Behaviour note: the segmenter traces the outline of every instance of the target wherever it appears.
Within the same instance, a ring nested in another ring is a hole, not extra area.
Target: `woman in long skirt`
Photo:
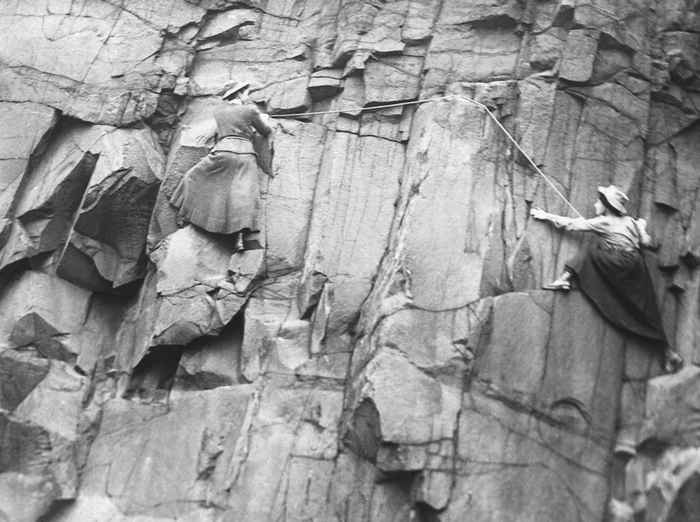
[[[652,282],[641,252],[641,247],[650,245],[651,239],[646,231],[646,221],[628,216],[624,204],[629,198],[614,185],[598,188],[599,198],[595,205],[596,216],[590,219],[565,217],[548,213],[538,208],[531,209],[531,217],[549,222],[556,227],[571,231],[594,232],[596,240],[590,247],[582,250],[576,258],[567,263],[563,274],[555,281],[543,288],[561,291],[570,291],[572,278],[576,280],[580,289],[607,320],[620,329],[650,340],[663,351],[663,366],[666,371],[676,371],[684,364],[681,356],[669,345],[663,326]]]
[[[247,95],[238,92],[244,85],[225,91],[223,98],[227,101],[231,96],[236,98],[215,109],[206,133],[215,134],[217,142],[211,151],[185,174],[171,196],[171,202],[178,210],[179,217],[209,232],[221,234],[235,234],[235,250],[241,250],[260,229],[260,171],[252,141],[255,131],[266,137],[272,130],[255,104],[247,103]],[[203,134],[200,139],[208,137]]]

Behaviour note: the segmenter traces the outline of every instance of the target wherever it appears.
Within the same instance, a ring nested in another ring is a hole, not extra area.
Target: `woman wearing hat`
[[[245,244],[260,230],[259,219],[260,190],[259,171],[255,149],[252,141],[256,132],[264,136],[269,135],[272,129],[256,105],[249,102],[245,90],[248,84],[237,84],[223,93],[222,97],[226,102],[214,110],[212,119],[202,127],[208,129],[205,133],[214,134],[217,141],[212,150],[185,174],[171,196],[171,203],[178,208],[178,215],[183,219],[209,232],[221,234],[235,234],[235,247],[236,251],[245,249]],[[209,136],[200,135],[201,140]]]
[[[618,328],[650,340],[664,348],[663,366],[666,371],[676,371],[683,363],[681,356],[670,347],[665,334],[651,279],[641,252],[641,247],[650,245],[651,239],[646,230],[646,221],[628,216],[624,205],[628,198],[620,189],[611,184],[607,187],[598,187],[599,199],[594,203],[596,216],[590,219],[565,217],[548,213],[539,208],[532,208],[531,216],[536,219],[551,222],[555,227],[571,231],[594,232],[598,241],[590,248],[582,250],[575,259],[567,263],[563,274],[556,280],[543,288],[562,291],[570,290],[572,277],[576,279],[579,288],[593,303],[602,315]]]

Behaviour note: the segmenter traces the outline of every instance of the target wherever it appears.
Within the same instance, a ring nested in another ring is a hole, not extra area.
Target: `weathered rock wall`
[[[591,215],[597,185],[615,183],[631,195],[630,211],[646,218],[658,248],[647,253],[669,337],[690,364],[700,362],[700,37],[700,7],[682,0],[0,0],[0,324],[0,521],[144,521],[565,521],[639,520],[696,521],[700,483],[697,369],[661,378],[653,348],[610,327],[578,291],[562,296],[539,290],[576,251],[584,238],[558,233],[528,218],[533,204],[564,215],[568,210],[482,110],[459,95],[485,103],[581,213]],[[264,176],[262,249],[235,253],[232,242],[179,222],[168,199],[184,172],[208,151],[197,138],[197,123],[210,112],[220,90],[230,81],[250,82],[252,96],[276,116],[271,176]],[[358,108],[433,97],[433,102],[362,111]],[[309,111],[337,111],[305,118],[289,115]]]

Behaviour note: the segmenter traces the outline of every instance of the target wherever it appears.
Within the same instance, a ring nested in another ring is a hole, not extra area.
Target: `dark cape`
[[[661,349],[668,345],[652,282],[644,258],[640,250],[627,250],[611,248],[603,243],[597,238],[593,239],[587,248],[582,248],[578,256],[566,265],[569,270],[576,274],[579,288],[591,301],[603,317],[620,329],[652,341]]]
[[[260,171],[255,154],[243,154],[225,151],[213,151],[203,158],[185,174],[171,196],[171,203],[179,209],[178,215],[187,221],[211,233],[230,234],[247,229],[252,232],[260,230],[259,218],[260,210]]]

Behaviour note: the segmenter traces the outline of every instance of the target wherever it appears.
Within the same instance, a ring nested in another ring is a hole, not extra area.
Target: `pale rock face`
[[[685,1],[536,0],[311,0],[11,1],[0,4],[0,340],[0,519],[25,522],[305,521],[324,522],[645,520],[683,522],[699,518],[700,436],[697,431],[700,318],[700,187],[698,141],[700,53],[698,11]],[[645,218],[656,248],[645,253],[669,338],[690,366],[674,376],[661,376],[659,348],[611,327],[579,291],[558,295],[540,290],[586,242],[584,236],[556,231],[529,218],[531,206],[570,216],[574,213],[536,173],[489,115],[469,98],[484,104],[581,214],[591,217],[598,185],[617,184],[629,194],[629,214]],[[235,253],[233,237],[213,235],[181,220],[169,198],[187,171],[207,154],[215,138],[201,135],[222,91],[233,82],[249,83],[251,98],[275,116],[270,140],[259,140],[262,226],[258,249]]]
[[[43,0],[29,4],[19,1],[6,2],[0,12],[0,26],[3,37],[0,43],[3,74],[6,79],[0,88],[2,98],[9,101],[41,103],[61,110],[64,114],[92,122],[116,125],[128,124],[149,116],[155,111],[160,90],[174,87],[174,81],[190,66],[186,40],[179,44],[181,30],[189,24],[200,22],[206,11],[183,1],[152,4],[138,0],[130,1],[122,7],[106,2],[88,2],[83,5]]]
[[[50,108],[43,105],[28,103],[0,103],[0,113],[5,124],[3,134],[0,139],[0,221],[0,245],[5,243],[9,216],[14,197],[19,189],[19,185],[31,159],[38,151],[56,122],[56,112]]]

